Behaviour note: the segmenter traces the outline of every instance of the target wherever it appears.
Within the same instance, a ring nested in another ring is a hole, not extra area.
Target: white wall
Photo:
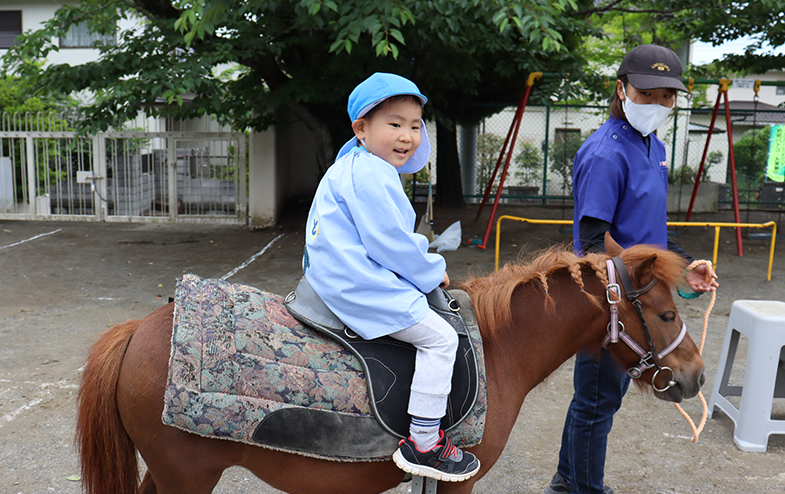
[[[728,91],[728,97],[729,101],[753,101],[755,93],[752,87],[748,88],[736,87],[746,84],[740,81],[748,81],[747,84],[753,85],[755,80],[768,81],[781,81],[785,82],[785,73],[772,71],[765,74],[759,75],[750,75],[735,81],[732,76],[727,78],[734,80]],[[763,86],[762,84],[758,93],[760,102],[769,104],[775,106],[785,103],[785,94],[776,94],[777,86]],[[706,92],[707,98],[712,107],[716,101],[719,85],[712,85]]]
[[[1,0],[0,5],[0,10],[22,10],[22,29],[24,33],[30,30],[37,30],[43,27],[43,23],[52,18],[57,9],[64,4],[76,4],[76,1],[51,0],[28,0],[23,2],[16,0]],[[57,64],[66,63],[72,65],[77,65],[97,59],[99,54],[98,50],[86,48],[63,48],[58,52],[51,52],[48,58],[48,64]],[[124,21],[119,26],[120,30],[132,28],[137,22],[132,21]],[[8,51],[0,48],[0,57]],[[59,45],[59,39],[54,39],[55,45]]]

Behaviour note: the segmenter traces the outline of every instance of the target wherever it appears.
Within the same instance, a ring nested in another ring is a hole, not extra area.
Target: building
[[[0,177],[0,216],[57,219],[58,215],[82,211],[95,211],[98,218],[116,214],[123,218],[143,218],[183,208],[182,202],[199,201],[192,216],[207,222],[228,210],[238,220],[245,220],[253,229],[274,225],[288,198],[312,193],[320,177],[308,170],[315,170],[315,145],[302,124],[292,119],[292,124],[265,132],[251,132],[247,139],[207,118],[175,123],[142,117],[128,127],[137,133],[119,139],[144,139],[148,148],[137,156],[120,156],[107,164],[107,179],[101,178],[91,160],[62,158],[50,165],[59,178],[43,177],[22,179],[24,168],[28,177],[38,172],[26,153],[17,129],[9,128],[0,129],[0,140],[7,139],[6,148],[12,145],[20,151],[4,157]],[[0,56],[4,55],[22,32],[40,29],[62,5],[79,3],[74,0],[4,0],[0,6]],[[74,26],[65,36],[53,40],[60,50],[51,52],[46,63],[77,65],[99,59],[99,51],[90,47],[98,37],[87,32],[86,26]],[[109,198],[97,198],[88,183],[78,181],[77,172],[95,175],[95,187]],[[241,156],[248,156],[248,180],[236,164]],[[161,166],[159,157],[176,156],[177,167]],[[228,179],[216,176],[218,169],[231,169],[234,179]],[[135,21],[123,21],[117,32],[135,28]],[[228,156],[228,151],[234,152],[241,141],[248,147],[235,157]],[[100,200],[112,206],[104,216],[98,213]],[[162,205],[155,194],[171,192]],[[105,42],[114,42],[116,35],[104,37]],[[65,137],[38,137],[42,139],[69,139]],[[169,185],[176,183],[178,197]],[[247,189],[249,194],[238,193],[238,188]],[[113,180],[112,184],[101,184],[100,180]],[[131,177],[121,183],[119,176]],[[241,201],[226,207],[226,202]]]

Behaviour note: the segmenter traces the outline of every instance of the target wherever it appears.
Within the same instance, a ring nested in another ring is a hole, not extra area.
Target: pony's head
[[[627,332],[637,344],[648,352],[649,344],[643,325],[645,321],[658,354],[679,337],[683,325],[671,292],[683,276],[686,263],[679,255],[653,246],[639,245],[624,250],[607,234],[606,241],[606,254],[590,253],[581,258],[565,246],[552,247],[529,261],[508,264],[491,276],[467,279],[462,286],[472,298],[477,319],[485,337],[495,338],[499,333],[517,327],[513,317],[513,296],[519,288],[535,288],[518,292],[540,293],[525,301],[527,309],[535,309],[531,304],[539,299],[543,305],[539,312],[552,314],[558,318],[571,311],[584,311],[578,316],[579,325],[585,328],[589,321],[597,321],[598,331],[603,331],[611,318],[605,290],[609,283],[605,261],[619,255],[630,278],[634,290],[644,287],[656,280],[650,288],[639,296],[642,320],[631,300],[626,300],[624,290],[618,307]],[[695,344],[687,333],[674,350],[659,361],[659,367],[645,369],[636,383],[652,383],[655,395],[660,399],[677,402],[696,395],[704,381],[702,360]],[[612,343],[608,348],[624,368],[633,368],[639,365],[641,357],[623,343]],[[562,306],[558,307],[554,300],[558,290]],[[601,337],[594,345],[599,348]],[[589,303],[581,303],[581,298]],[[657,371],[665,367],[670,369]]]
[[[621,319],[625,321],[625,330],[646,353],[656,349],[655,356],[649,356],[645,370],[635,382],[643,389],[648,389],[644,383],[651,383],[655,396],[666,401],[678,402],[696,395],[705,381],[704,366],[699,350],[688,333],[678,343],[683,324],[673,297],[673,290],[684,274],[686,262],[675,253],[640,244],[623,250],[610,235],[606,234],[605,245],[608,256],[622,258],[633,291],[644,291],[632,299],[622,286],[621,301],[618,305]],[[638,354],[629,346],[620,342],[611,344],[609,348],[616,358],[625,365],[634,364],[630,369],[635,373],[634,368],[644,369],[644,357]],[[660,359],[657,355],[677,343],[672,351]]]

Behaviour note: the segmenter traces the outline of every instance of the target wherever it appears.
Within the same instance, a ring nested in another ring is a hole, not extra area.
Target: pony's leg
[[[404,474],[392,461],[382,462],[339,462],[317,459],[248,445],[247,455],[240,464],[269,485],[285,492],[295,494],[379,494],[395,487],[402,481]]]
[[[157,488],[149,471],[149,469],[146,473],[138,490],[138,494],[158,494]]]
[[[139,490],[139,494],[208,494],[212,492],[222,476],[225,466],[209,459],[212,454],[221,457],[220,451],[189,447],[186,442],[178,442],[172,447],[164,446],[165,437],[161,437],[161,443],[155,451],[149,451],[141,454],[148,466],[148,470]]]

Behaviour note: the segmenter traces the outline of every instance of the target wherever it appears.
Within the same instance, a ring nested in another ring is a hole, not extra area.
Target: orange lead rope
[[[696,443],[706,423],[708,411],[706,401],[701,391],[699,391],[698,395],[702,404],[702,417],[699,425],[696,427],[693,421],[686,412],[682,409],[678,403],[673,403],[678,411],[683,415],[690,425],[693,432],[692,442]],[[711,292],[711,300],[704,316],[702,334],[698,353],[702,355],[707,333],[708,320],[716,299],[716,290]],[[706,260],[696,260],[687,267],[688,271],[693,269],[699,265],[704,264],[711,264],[711,262]]]

